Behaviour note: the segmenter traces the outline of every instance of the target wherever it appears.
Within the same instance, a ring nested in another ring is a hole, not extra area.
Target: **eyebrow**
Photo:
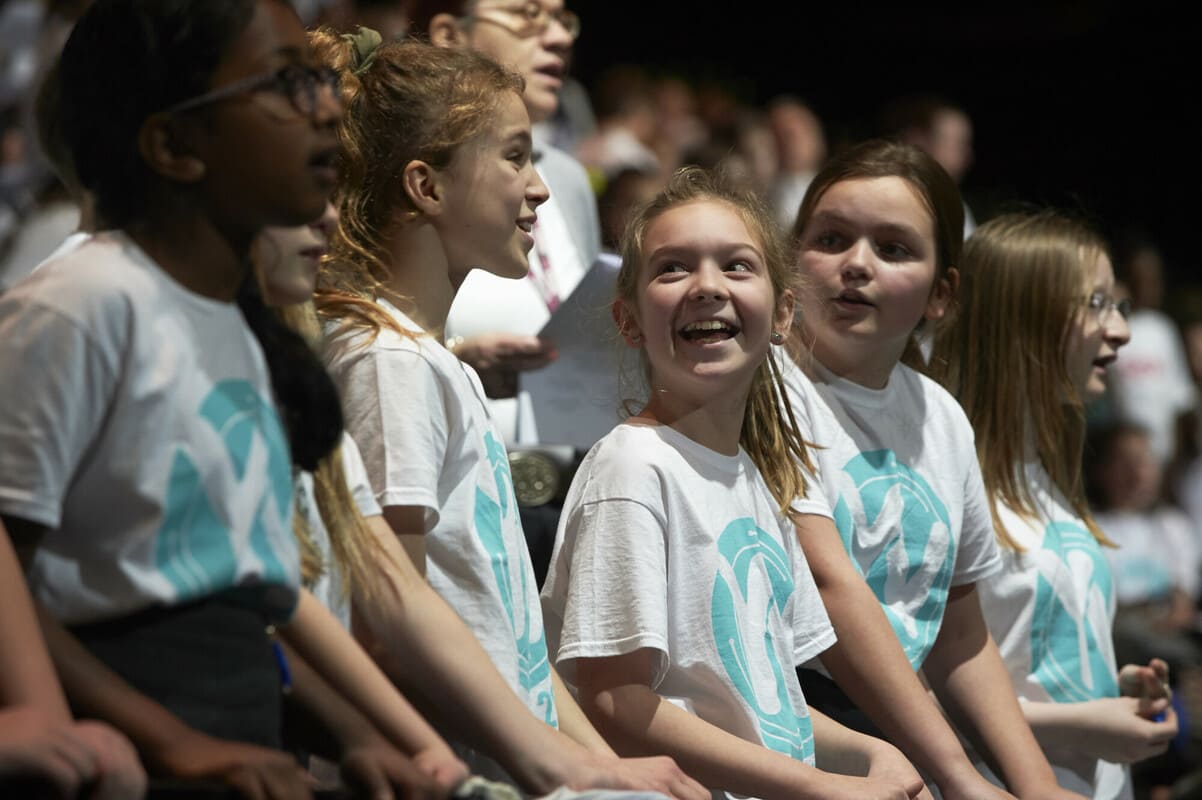
[[[665,257],[680,257],[695,254],[698,248],[694,245],[682,245],[669,244],[660,247],[648,254],[647,259],[649,261]],[[763,253],[754,245],[748,242],[723,247],[717,250],[721,260],[733,257],[741,253],[751,253],[762,263],[765,259]]]
[[[894,235],[908,235],[922,238],[922,232],[907,224],[884,222],[871,225],[874,230],[881,230]],[[811,216],[811,222],[824,222],[841,224],[854,227],[855,223],[843,215],[833,211],[821,211]]]

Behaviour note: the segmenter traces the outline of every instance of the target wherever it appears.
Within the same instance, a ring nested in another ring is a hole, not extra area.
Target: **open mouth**
[[[688,342],[697,343],[709,343],[722,341],[732,338],[739,333],[740,327],[720,320],[704,320],[689,323],[680,329],[679,335]]]
[[[1103,370],[1116,361],[1117,357],[1116,355],[1110,355],[1106,356],[1100,357],[1092,361],[1094,366]]]
[[[874,307],[874,304],[869,301],[862,293],[854,290],[845,290],[834,298],[836,302],[846,305],[855,305],[869,307]]]
[[[526,218],[517,220],[516,224],[519,229],[528,234],[532,233],[533,226],[535,223],[535,218]]]

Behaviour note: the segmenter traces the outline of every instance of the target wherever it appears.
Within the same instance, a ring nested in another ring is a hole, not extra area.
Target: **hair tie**
[[[354,53],[351,72],[357,77],[361,76],[373,63],[377,50],[382,42],[382,35],[375,30],[362,26],[358,26],[354,34],[347,33],[342,35],[343,39],[352,45]]]

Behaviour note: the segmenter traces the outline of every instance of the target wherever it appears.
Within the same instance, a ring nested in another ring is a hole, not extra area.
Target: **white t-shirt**
[[[323,570],[316,580],[306,587],[347,629],[351,629],[351,602],[346,590],[344,578],[335,560],[329,535],[316,500],[313,474],[301,471],[297,478],[297,496],[298,512],[303,515],[311,538],[322,556]],[[362,517],[380,516],[382,511],[374,496],[359,450],[350,435],[344,432],[341,447],[343,470],[355,505]]]
[[[883,390],[873,390],[835,376],[814,361],[814,381],[787,357],[779,359],[791,403],[805,439],[819,447],[812,449],[836,526],[853,561],[877,597],[915,670],[920,669],[938,634],[951,587],[977,582],[1001,567],[970,425],[957,402],[934,382],[899,363]]]
[[[0,407],[0,511],[48,527],[28,577],[38,599],[66,625],[121,617],[156,604],[176,604],[240,586],[271,618],[284,619],[294,608],[300,565],[291,528],[292,482],[288,444],[272,402],[269,377],[260,348],[236,305],[195,295],[170,278],[123,233],[100,233],[47,263],[0,300],[0,386],[6,387]]]
[[[1003,570],[978,583],[983,613],[1020,699],[1038,702],[1073,703],[1118,696],[1117,669],[1111,633],[1115,608],[1114,584],[1104,550],[1056,489],[1040,464],[1025,465],[1025,481],[1032,491],[1039,514],[1038,520],[1021,516],[1005,506],[999,506],[999,516],[1009,535],[1025,550],[1018,552],[1002,548]],[[1066,748],[1046,751],[1061,787],[1095,798],[1131,798],[1130,773],[1125,766],[1097,760]]]
[[[744,451],[729,457],[701,446],[668,426],[620,424],[588,453],[577,473],[565,502],[550,569],[542,594],[550,643],[565,682],[575,680],[575,659],[615,656],[650,647],[660,656],[651,688],[660,696],[724,730],[813,765],[814,750],[811,722],[793,667],[832,646],[835,636],[788,517],[784,517],[751,459]],[[821,497],[794,503],[798,513],[830,515]]]
[[[1199,552],[1191,520],[1182,512],[1170,506],[1164,506],[1144,512],[1118,511],[1096,513],[1095,520],[1101,530],[1118,547],[1105,550],[1113,571],[1118,602],[1123,605],[1167,599],[1175,586],[1197,598],[1199,582]]]
[[[518,513],[505,447],[485,408],[483,391],[475,373],[395,307],[381,300],[380,304],[404,329],[416,332],[414,339],[386,329],[368,345],[365,334],[344,335],[327,342],[326,354],[330,371],[341,390],[347,427],[360,451],[379,505],[425,508],[427,580],[461,616],[517,694],[538,718],[556,727],[557,721],[537,586]]]

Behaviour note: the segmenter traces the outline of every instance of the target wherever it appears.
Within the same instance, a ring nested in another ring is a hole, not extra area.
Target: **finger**
[[[86,783],[94,780],[99,772],[99,756],[90,744],[83,738],[76,735],[71,730],[63,730],[53,741],[53,752],[60,758],[69,763],[74,771],[79,775],[81,782]]]
[[[344,775],[348,781],[357,787],[362,795],[370,797],[374,800],[392,800],[393,794],[389,780],[382,767],[372,759],[362,758],[349,762],[344,770]]]
[[[39,758],[31,765],[32,769],[37,775],[45,780],[53,787],[54,797],[66,800],[76,797],[79,790],[85,781],[77,769],[74,763],[52,751]]]
[[[243,765],[239,765],[221,776],[222,782],[234,789],[244,800],[267,800],[267,795],[258,775],[249,768]]]
[[[307,773],[294,763],[279,765],[271,765],[260,771],[260,777],[266,789],[266,795],[269,800],[310,800],[312,794],[307,781]]]

